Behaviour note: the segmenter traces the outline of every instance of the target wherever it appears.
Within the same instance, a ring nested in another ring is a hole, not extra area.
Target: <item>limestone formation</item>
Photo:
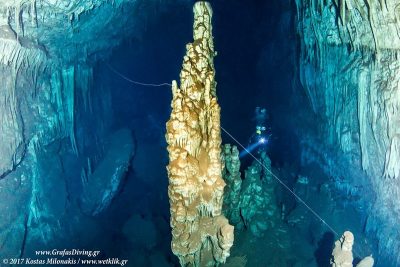
[[[238,224],[239,229],[244,227],[248,229],[256,236],[262,236],[266,230],[272,228],[279,219],[275,194],[274,182],[270,172],[271,170],[271,164],[270,160],[266,154],[262,152],[260,160],[263,166],[257,161],[254,161],[245,172],[245,178],[243,182],[239,205],[242,222]]]
[[[224,194],[224,198],[223,211],[225,215],[234,226],[241,222],[239,203],[241,190],[242,180],[240,172],[240,167],[239,152],[236,146],[232,146],[229,144],[225,144],[222,149],[222,158],[224,162],[223,178],[227,185],[226,185]]]
[[[249,229],[253,235],[258,237],[263,236],[266,230],[272,228],[279,219],[275,193],[275,181],[272,176],[271,161],[265,152],[261,153],[259,159],[262,164],[255,160],[252,163],[245,171],[245,176],[243,180],[240,176],[240,167],[239,152],[236,147],[226,144],[223,148],[222,158],[224,161],[223,177],[227,184],[225,188],[223,212],[232,224],[239,229]]]
[[[89,84],[78,89],[79,83],[92,78],[89,55],[96,54],[98,60],[106,54],[96,52],[109,50],[120,43],[124,32],[132,31],[132,27],[122,27],[134,16],[127,16],[124,10],[132,10],[135,1],[116,1],[86,0],[79,1],[73,0],[42,1],[34,0],[1,0],[0,5],[0,67],[2,86],[0,93],[0,153],[2,157],[0,164],[0,180],[15,169],[20,163],[27,152],[27,146],[35,134],[45,143],[49,143],[58,138],[69,136],[72,149],[78,154],[75,133],[75,121],[74,110],[76,109],[77,89],[81,90],[87,99],[90,95],[88,92]],[[121,38],[108,38],[111,31]],[[117,21],[121,27],[114,27],[112,21]],[[30,108],[25,108],[25,103],[30,103]]]
[[[134,154],[134,142],[130,131],[126,129],[123,129],[113,133],[106,145],[106,149],[104,157],[93,172],[92,174],[88,163],[88,169],[82,169],[82,177],[83,191],[81,199],[81,208],[83,212],[89,215],[97,215],[104,211],[110,204],[119,191],[127,172]]]
[[[331,266],[334,267],[353,267],[353,254],[352,249],[354,242],[354,235],[349,231],[345,231],[341,238],[335,242],[335,246],[332,253]],[[374,263],[372,256],[368,256],[361,261],[356,267],[372,267]]]
[[[0,205],[0,214],[4,215],[0,228],[1,258],[27,256],[23,253],[32,253],[35,248],[69,232],[60,228],[66,209],[71,207],[68,203],[73,201],[71,194],[80,194],[79,188],[68,192],[67,184],[80,175],[77,167],[94,155],[101,158],[97,151],[109,123],[111,99],[108,88],[93,87],[93,66],[100,59],[104,59],[121,40],[134,29],[125,25],[134,25],[140,14],[130,15],[140,1],[62,0],[1,0],[0,5],[0,78],[2,82],[0,90],[0,195],[2,201]],[[82,128],[90,123],[91,130]],[[138,35],[140,30],[136,27],[134,35]],[[110,38],[110,31],[114,34],[114,38]],[[95,150],[93,143],[98,145]],[[71,223],[75,220],[68,218]],[[117,21],[119,26],[115,27]]]
[[[173,97],[171,118],[167,123],[167,131],[166,136],[170,161],[168,167],[169,185],[168,190],[170,201],[172,236],[172,251],[179,259],[182,266],[213,266],[224,262],[229,255],[229,250],[233,243],[233,228],[222,214],[223,195],[225,183],[222,176],[220,117],[220,108],[217,102],[216,91],[215,73],[213,59],[215,55],[211,24],[212,10],[208,2],[197,2],[194,6],[194,19],[193,32],[194,42],[187,45],[180,76],[180,89],[174,80],[172,84]]]
[[[75,133],[75,115],[77,95],[79,89],[87,100],[90,96],[89,88],[92,84],[82,85],[83,81],[89,81],[92,77],[92,68],[88,62],[88,55],[119,44],[120,39],[110,40],[104,17],[120,22],[124,21],[126,16],[119,13],[130,4],[122,1],[115,6],[105,1],[69,1],[5,0],[0,2],[0,78],[2,82],[2,87],[0,91],[0,154],[3,158],[0,162],[0,179],[4,178],[18,166],[28,152],[27,147],[32,140],[37,137],[41,144],[47,144],[59,139],[69,136],[73,150],[78,154]],[[81,18],[82,13],[87,15],[96,8],[97,19]],[[117,27],[114,31],[123,31]]]
[[[356,267],[372,267],[374,264],[374,260],[372,256],[368,256],[366,257],[359,262]]]
[[[332,266],[333,267],[352,267],[353,258],[352,249],[354,242],[354,237],[352,233],[348,231],[346,231],[339,240],[335,242],[335,246],[333,251],[332,254],[333,258],[331,262]]]
[[[400,235],[393,225],[397,225],[396,218],[400,218],[400,184],[398,180],[400,176],[400,122],[399,118],[400,98],[400,64],[398,59],[400,48],[400,22],[398,18],[399,10],[398,1],[392,0],[381,1],[363,0],[334,0],[323,1],[297,0],[298,31],[301,42],[300,78],[313,110],[325,123],[321,129],[323,134],[320,138],[327,141],[325,145],[333,147],[340,147],[342,153],[350,162],[352,168],[362,168],[367,176],[366,181],[360,182],[361,178],[357,176],[352,183],[361,183],[365,191],[357,190],[360,195],[375,194],[368,199],[376,199],[374,203],[365,203],[366,208],[370,208],[366,227],[367,231],[376,234],[379,240],[379,250],[386,258],[395,260],[389,264],[400,265],[399,246],[400,248]],[[334,169],[341,169],[336,165]]]

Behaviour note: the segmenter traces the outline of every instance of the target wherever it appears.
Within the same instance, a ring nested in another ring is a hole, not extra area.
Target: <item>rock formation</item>
[[[334,267],[353,267],[353,254],[352,249],[354,242],[354,235],[349,231],[345,231],[341,238],[335,242],[335,246],[332,253],[331,266]],[[372,267],[374,263],[372,256],[368,256],[361,261],[356,267]]]
[[[239,203],[240,199],[242,180],[240,172],[240,167],[239,152],[236,146],[232,146],[229,144],[225,144],[222,149],[222,158],[224,162],[224,167],[222,176],[226,184],[224,195],[224,200],[223,211],[225,215],[233,225],[237,225],[241,222],[240,211]]]
[[[83,191],[81,199],[81,207],[82,211],[89,215],[97,215],[105,210],[110,204],[119,191],[127,172],[134,154],[134,142],[130,131],[126,129],[122,129],[112,134],[107,144],[104,157],[92,174],[90,163],[89,164],[88,169],[83,169],[81,174],[83,187]]]
[[[26,256],[26,253],[33,253],[32,244],[37,247],[51,242],[54,236],[68,235],[68,227],[59,222],[65,221],[74,222],[71,218],[65,219],[66,209],[71,207],[72,198],[80,194],[80,167],[90,161],[94,172],[102,155],[98,152],[102,138],[106,135],[107,127],[110,123],[111,103],[109,88],[93,88],[93,67],[97,61],[108,56],[113,48],[121,42],[125,33],[134,33],[135,17],[130,14],[140,1],[102,1],[98,0],[68,1],[6,0],[0,2],[0,79],[2,83],[0,90],[0,197],[0,214],[5,214],[2,218],[0,236],[0,258]],[[116,21],[121,27],[114,27]],[[115,37],[110,39],[110,32]]]
[[[331,262],[332,266],[333,267],[352,267],[353,257],[352,249],[354,242],[354,237],[352,233],[348,231],[346,231],[339,240],[335,242],[335,246],[333,250],[332,255],[333,258]]]
[[[229,250],[233,243],[233,228],[222,214],[223,195],[225,183],[222,177],[221,146],[220,119],[220,108],[217,102],[216,91],[215,73],[213,59],[216,54],[214,50],[211,21],[212,17],[212,10],[208,2],[197,2],[194,6],[194,19],[193,32],[194,42],[187,45],[180,76],[180,89],[174,80],[172,86],[173,95],[171,116],[167,124],[167,132],[166,136],[170,161],[168,166],[169,186],[168,190],[170,201],[172,236],[172,251],[179,259],[182,266],[213,266],[224,262],[229,255]]]
[[[136,6],[130,1],[102,1],[98,0],[68,1],[7,0],[0,2],[0,76],[3,86],[0,92],[0,153],[2,157],[0,164],[0,180],[16,168],[26,154],[28,144],[35,134],[43,144],[68,136],[71,141],[71,147],[77,154],[76,133],[76,102],[81,95],[85,106],[90,107],[91,99],[90,87],[93,74],[92,70],[94,61],[108,56],[112,48],[119,44],[122,39],[122,33],[133,32],[132,27],[122,27],[132,20],[132,16],[128,16],[125,10],[131,10]],[[118,21],[121,27],[114,27],[113,21]],[[111,31],[116,37],[120,34],[121,38],[110,38]],[[92,54],[96,54],[97,59],[90,58]]]
[[[400,177],[400,138],[399,127],[400,89],[398,85],[400,80],[400,65],[398,59],[400,49],[399,24],[398,16],[399,6],[397,1],[333,0],[323,1],[297,0],[298,31],[301,41],[300,77],[313,110],[324,122],[322,139],[327,141],[326,146],[338,147],[353,167],[366,171],[367,181],[360,183],[369,187],[357,191],[360,195],[375,194],[368,198],[377,198],[371,205],[366,203],[370,216],[367,221],[366,228],[368,232],[376,234],[379,239],[386,242],[379,242],[379,251],[395,261],[390,264],[400,265],[399,249],[400,245],[400,233],[392,226],[397,225],[396,218],[400,217],[400,185],[397,181]],[[354,178],[356,184],[362,177]]]
[[[234,146],[227,144],[223,146],[222,158],[224,162],[223,177],[227,185],[225,188],[223,211],[231,223],[238,229],[249,229],[253,235],[258,237],[263,236],[266,230],[273,227],[279,218],[277,206],[277,200],[275,194],[275,181],[272,175],[271,161],[265,152],[261,153],[259,159],[262,165],[258,161],[254,160],[250,166],[245,170],[245,175],[243,181],[240,175],[240,162],[238,149]]]
[[[255,161],[246,169],[240,197],[239,207],[242,220],[238,227],[241,228],[245,227],[251,231],[256,236],[262,236],[266,230],[272,228],[280,217],[277,208],[276,198],[274,193],[275,185],[271,172],[271,162],[267,155],[263,152],[260,157],[260,161],[262,165],[259,162]]]

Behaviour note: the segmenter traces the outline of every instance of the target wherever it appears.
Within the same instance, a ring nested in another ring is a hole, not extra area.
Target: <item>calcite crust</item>
[[[217,102],[216,91],[215,72],[213,60],[215,54],[213,42],[211,21],[212,13],[210,5],[206,2],[197,2],[194,6],[194,42],[186,46],[187,52],[184,58],[180,75],[180,89],[174,80],[172,84],[173,99],[171,104],[172,110],[170,119],[167,123],[167,131],[166,136],[170,161],[167,168],[169,179],[169,186],[168,190],[170,201],[172,236],[172,252],[178,256],[182,266],[213,266],[224,262],[229,255],[229,250],[233,243],[233,226],[229,225],[228,221],[221,213],[225,183],[222,177],[220,115],[220,108]]]

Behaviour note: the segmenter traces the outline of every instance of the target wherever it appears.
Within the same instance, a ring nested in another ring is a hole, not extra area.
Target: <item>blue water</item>
[[[248,266],[313,266],[324,267],[328,265],[334,243],[343,231],[350,230],[355,234],[356,244],[354,248],[355,258],[359,259],[372,253],[376,255],[377,241],[364,233],[365,212],[358,202],[335,188],[332,178],[317,161],[304,163],[301,158],[301,144],[304,133],[315,135],[319,128],[319,122],[314,119],[297,75],[298,53],[294,19],[295,13],[293,1],[253,1],[213,1],[215,46],[218,53],[215,62],[218,100],[221,106],[221,123],[248,151],[241,150],[242,173],[254,160],[247,152],[252,152],[258,157],[257,151],[263,146],[271,159],[273,172],[292,192],[275,180],[276,207],[282,214],[280,220],[261,237],[255,238],[248,229],[236,230],[235,244],[231,251],[231,258],[246,256]],[[169,223],[168,180],[166,169],[168,162],[165,138],[165,125],[170,113],[171,89],[167,86],[145,86],[128,80],[154,84],[170,83],[174,79],[178,79],[186,44],[192,40],[192,6],[188,3],[169,1],[163,8],[149,13],[146,26],[140,37],[129,38],[113,51],[110,60],[98,62],[95,67],[94,88],[109,88],[111,103],[110,110],[98,110],[110,117],[106,132],[112,132],[122,128],[131,130],[135,146],[134,157],[121,184],[119,193],[104,212],[94,217],[75,211],[79,208],[78,197],[84,189],[80,186],[80,168],[71,171],[69,200],[72,204],[60,224],[71,225],[66,235],[47,245],[51,247],[99,249],[103,258],[117,258],[130,260],[128,266],[178,266],[178,261],[170,249],[171,235]],[[253,116],[256,106],[266,107],[270,115],[268,122],[272,135],[267,144],[250,142],[255,130]],[[106,152],[95,150],[95,134],[82,134],[85,138],[86,152],[101,155]],[[95,131],[90,123],[90,117],[83,116],[79,118],[85,126],[77,126],[84,132]],[[73,155],[65,153],[62,158],[66,165],[76,165]],[[223,142],[237,145],[227,134],[222,133]],[[307,177],[308,182],[303,185],[296,182],[299,176]],[[53,144],[54,151],[64,151],[61,145]],[[301,198],[304,204],[294,196],[293,191]],[[293,223],[295,217],[301,221]],[[86,166],[84,161],[78,164]]]
[[[342,206],[340,194],[328,195],[320,188],[330,183],[330,177],[325,174],[317,164],[301,165],[300,136],[305,129],[312,132],[318,127],[317,123],[308,117],[311,113],[296,75],[297,53],[293,5],[286,1],[270,3],[259,1],[233,1],[228,4],[221,2],[213,2],[215,44],[218,54],[215,60],[218,99],[221,106],[222,125],[240,142],[253,152],[257,151],[259,145],[248,143],[254,132],[253,112],[256,106],[266,107],[270,115],[269,125],[273,134],[267,149],[275,172],[289,188],[294,189],[296,177],[300,174],[309,177],[308,194],[302,196],[305,202],[334,229],[336,234],[283,187],[277,184],[278,206],[285,205],[287,216],[294,210],[302,216],[304,221],[299,225],[291,226],[285,218],[272,229],[268,229],[263,238],[255,238],[247,230],[237,231],[231,257],[246,256],[248,266],[328,266],[334,242],[342,232],[348,229],[353,231],[359,244],[354,247],[364,257],[373,252],[373,242],[364,235],[362,222],[364,214],[350,205]],[[113,85],[112,95],[115,127],[129,127],[135,134],[138,147],[131,172],[121,195],[112,206],[109,214],[104,216],[103,224],[107,227],[107,218],[114,216],[121,225],[133,214],[140,216],[144,221],[136,220],[139,225],[147,223],[152,226],[147,234],[156,244],[146,247],[139,238],[125,243],[118,239],[116,253],[123,252],[138,266],[177,266],[177,258],[170,253],[169,209],[167,191],[167,178],[165,168],[168,160],[164,140],[164,124],[169,118],[171,93],[168,87],[150,87],[133,84],[100,65],[101,76],[109,76],[107,82]],[[151,20],[142,39],[125,43],[115,51],[109,63],[121,73],[132,80],[151,83],[169,83],[173,79],[177,79],[184,50],[184,44],[191,40],[191,5],[172,5]],[[241,154],[243,170],[254,160],[242,149]],[[224,142],[235,143],[223,133]],[[276,261],[276,254],[280,255],[281,261]],[[135,231],[132,236],[139,236]],[[347,212],[354,216],[348,217]]]

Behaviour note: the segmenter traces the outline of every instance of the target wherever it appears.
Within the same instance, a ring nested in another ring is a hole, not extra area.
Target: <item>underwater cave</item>
[[[400,266],[400,87],[400,39],[399,4],[394,0],[237,0],[231,1],[143,0],[1,0],[0,5],[0,175],[0,266],[33,265],[79,266],[94,265],[165,267],[169,266],[292,267],[393,267]]]

